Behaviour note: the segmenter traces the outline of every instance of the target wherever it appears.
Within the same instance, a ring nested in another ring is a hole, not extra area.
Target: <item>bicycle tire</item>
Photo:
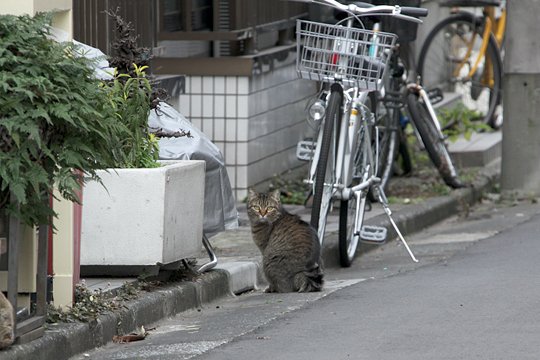
[[[343,267],[350,267],[354,259],[360,239],[360,234],[354,232],[356,221],[358,221],[358,229],[362,226],[368,198],[368,192],[364,190],[354,195],[351,199],[340,201],[339,225],[338,232],[338,245],[340,265]],[[351,187],[359,183],[362,178],[369,178],[372,168],[367,166],[368,159],[362,150],[364,146],[364,127],[360,127],[358,136],[356,137],[358,140],[353,151],[352,150],[354,164],[353,169],[353,179],[350,185]],[[357,207],[359,207],[359,216],[356,220],[356,215]],[[357,196],[361,197],[357,203]],[[366,175],[365,171],[369,171]]]
[[[340,265],[343,267],[350,267],[355,257],[357,249],[360,239],[360,235],[354,233],[356,209],[359,205],[359,216],[358,222],[362,225],[366,208],[367,196],[366,192],[363,191],[359,193],[361,197],[360,204],[358,204],[355,197],[354,197],[349,200],[342,200],[340,203],[339,228],[338,234],[339,238],[339,253]]]
[[[384,191],[387,187],[388,183],[393,174],[394,166],[394,161],[398,148],[399,109],[387,107],[383,104],[383,101],[377,98],[378,93],[372,92],[369,97],[371,102],[376,105],[371,107],[376,119],[375,125],[379,130],[379,143],[378,164],[377,175],[381,181],[379,185]],[[372,146],[374,155],[376,152],[375,141],[374,140]],[[372,139],[375,139],[375,129],[372,134]],[[378,198],[375,195],[374,199]]]
[[[489,38],[485,55],[478,69],[471,79],[458,79],[453,74],[456,66],[461,63],[466,52],[466,46],[462,39],[470,39],[473,33],[477,35],[475,47],[479,47],[482,43],[483,28],[482,19],[468,12],[460,12],[444,19],[435,26],[429,33],[420,50],[417,71],[421,79],[422,84],[427,91],[439,86],[443,92],[461,92],[463,104],[472,110],[478,110],[482,117],[482,121],[494,128],[499,128],[501,124],[497,117],[500,113],[500,106],[502,98],[502,61],[496,40],[492,34]],[[461,70],[461,75],[468,74],[472,63],[466,63]],[[482,82],[483,75],[493,80],[493,84],[487,84]],[[486,57],[491,63],[490,73],[486,75]],[[475,60],[476,56],[470,56],[471,62]],[[459,53],[454,51],[459,48]],[[454,49],[452,53],[449,48]]]
[[[411,92],[407,96],[407,104],[411,119],[419,134],[426,150],[432,162],[447,185],[453,188],[460,188],[466,186],[459,180],[457,172],[449,153],[444,140],[439,137],[438,131],[430,115],[426,106],[417,94]]]
[[[339,123],[341,120],[343,96],[343,90],[341,86],[337,84],[332,85],[322,132],[323,130],[319,157],[316,169],[314,181],[313,200],[310,222],[311,226],[317,231],[320,243],[322,244],[324,235],[326,220],[330,204],[324,202],[331,202],[331,196],[329,199],[328,193],[334,190],[327,185],[333,184],[332,173],[332,169],[335,158],[335,143],[332,150],[332,142],[334,123],[336,123],[336,130],[339,130]]]

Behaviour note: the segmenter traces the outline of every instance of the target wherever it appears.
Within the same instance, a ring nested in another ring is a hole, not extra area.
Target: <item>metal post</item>
[[[8,298],[13,307],[13,318],[16,320],[18,290],[18,275],[19,271],[18,268],[19,254],[20,234],[21,236],[20,227],[20,220],[11,214],[9,217],[8,242],[8,282],[7,286]],[[10,200],[12,204],[16,204],[18,205],[14,195],[12,193]],[[16,321],[14,325],[16,327]],[[15,334],[16,338],[17,334]]]
[[[49,224],[42,224],[39,226],[38,239],[38,252],[37,263],[36,286],[36,316],[46,316],[47,287],[47,279],[48,245],[48,232]]]
[[[504,74],[503,91],[504,116],[502,150],[501,189],[506,193],[521,196],[540,196],[540,140],[540,116],[540,61],[540,48],[538,44],[538,23],[536,17],[540,10],[540,0],[507,1],[508,17],[505,44]]]

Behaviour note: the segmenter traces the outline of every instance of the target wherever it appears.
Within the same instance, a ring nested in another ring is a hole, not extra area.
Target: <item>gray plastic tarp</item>
[[[226,169],[223,156],[218,147],[203,133],[195,127],[181,114],[169,104],[161,102],[157,110],[152,110],[149,117],[149,127],[160,129],[167,132],[189,131],[192,137],[162,137],[159,141],[159,159],[164,160],[204,160],[206,164],[204,211],[204,231],[207,235],[238,227],[238,215],[232,190]]]

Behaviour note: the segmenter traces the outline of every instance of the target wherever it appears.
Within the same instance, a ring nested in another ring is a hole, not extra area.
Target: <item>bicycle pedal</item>
[[[360,240],[363,242],[373,244],[382,244],[386,242],[387,236],[387,229],[384,227],[368,225],[363,225],[360,231]]]
[[[316,142],[309,140],[303,140],[305,141],[300,141],[297,143],[296,156],[298,160],[305,161],[310,161],[313,156],[315,150],[316,144]]]

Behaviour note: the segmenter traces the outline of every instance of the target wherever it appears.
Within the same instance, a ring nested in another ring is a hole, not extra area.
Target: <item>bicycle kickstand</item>
[[[392,213],[388,205],[388,201],[385,194],[383,189],[378,185],[376,187],[379,201],[382,205],[384,210],[388,217],[391,223],[399,238],[405,247],[413,262],[417,263],[419,260],[415,256],[411,250],[399,229],[397,225],[392,217]]]

